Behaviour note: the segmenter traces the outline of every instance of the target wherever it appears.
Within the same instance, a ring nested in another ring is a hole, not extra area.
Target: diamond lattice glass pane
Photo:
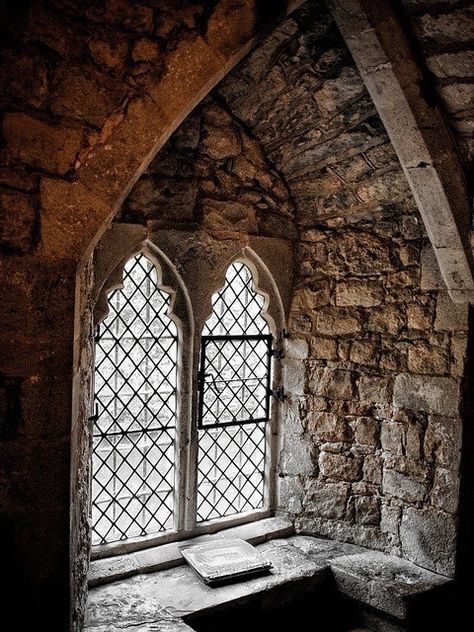
[[[268,418],[268,394],[271,338],[268,325],[262,315],[265,305],[265,298],[256,291],[250,269],[239,261],[229,266],[223,288],[212,297],[213,311],[204,328],[201,363],[201,375],[200,410],[198,438],[198,480],[197,521],[207,521],[262,508],[264,504],[264,483],[266,432],[266,422]]]
[[[262,316],[264,306],[264,297],[256,292],[251,272],[247,266],[239,262],[234,262],[227,270],[224,287],[212,297],[213,313],[206,323],[203,331],[203,335],[245,335],[270,334],[268,325]]]
[[[170,296],[158,288],[156,268],[145,256],[138,255],[125,264],[123,288],[114,292],[109,299],[109,313],[102,325],[96,346],[95,371],[95,397],[99,415],[94,425],[93,442],[92,520],[93,524],[93,544],[101,544],[150,534],[169,529],[173,526],[173,507],[177,368],[177,328],[169,316]]]
[[[198,522],[210,520],[254,510],[263,507],[264,501],[265,434],[265,422],[240,426],[225,426],[218,428],[203,429],[199,431],[198,482],[197,513]]]
[[[201,424],[204,426],[266,419],[268,415],[267,395],[269,372],[269,357],[271,337],[258,337],[225,338],[203,338],[203,373],[205,377],[202,392]]]

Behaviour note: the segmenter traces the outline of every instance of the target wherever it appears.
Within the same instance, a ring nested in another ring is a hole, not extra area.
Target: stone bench
[[[98,586],[90,590],[86,628],[86,632],[108,632],[128,628],[141,632],[182,632],[191,629],[185,623],[231,611],[237,613],[251,607],[260,613],[264,607],[269,612],[285,600],[289,605],[292,600],[319,602],[318,611],[326,610],[326,616],[331,616],[329,602],[338,604],[335,610],[356,605],[363,610],[362,621],[374,630],[407,630],[414,605],[422,603],[429,595],[449,586],[450,580],[404,560],[349,544],[303,535],[295,535],[265,542],[257,547],[273,564],[272,574],[215,588],[205,585],[189,566],[182,566],[126,578],[107,585]]]

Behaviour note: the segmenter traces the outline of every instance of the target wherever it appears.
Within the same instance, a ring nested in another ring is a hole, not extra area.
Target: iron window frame
[[[198,430],[204,429],[217,428],[232,426],[238,426],[255,423],[268,422],[270,419],[270,398],[272,394],[271,386],[272,372],[271,360],[274,355],[273,350],[273,338],[272,334],[257,334],[255,335],[202,335],[200,346],[200,364],[198,372],[198,384],[197,393],[198,397],[197,418],[197,426]],[[206,348],[208,344],[215,341],[264,341],[267,343],[266,356],[267,360],[266,365],[267,371],[265,379],[265,417],[253,418],[245,420],[237,420],[230,422],[215,423],[211,424],[203,422],[203,415],[205,387],[207,383],[205,379],[208,374],[206,372]]]

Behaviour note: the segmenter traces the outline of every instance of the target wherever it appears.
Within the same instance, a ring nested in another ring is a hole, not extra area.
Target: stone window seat
[[[339,599],[337,609],[358,606],[359,620],[372,629],[381,631],[422,630],[414,621],[422,619],[426,623],[426,613],[436,621],[441,621],[434,608],[448,602],[445,598],[452,581],[399,558],[349,544],[303,535],[280,536],[257,545],[273,564],[272,574],[215,588],[205,586],[191,568],[185,565],[123,578],[108,584],[90,588],[86,628],[86,632],[108,632],[132,629],[136,632],[183,632],[192,630],[221,629],[217,627],[189,627],[203,619],[222,616],[226,612],[238,612],[249,608],[253,613],[272,612],[272,607],[291,606],[292,600],[321,605],[317,611],[329,613],[329,600]],[[324,624],[319,629],[331,632]],[[284,529],[285,520],[279,526]]]

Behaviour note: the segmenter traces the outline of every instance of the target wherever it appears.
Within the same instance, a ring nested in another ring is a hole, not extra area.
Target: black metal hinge
[[[268,394],[272,397],[278,401],[283,401],[286,397],[283,386],[278,387],[280,388],[274,389],[269,389]]]

